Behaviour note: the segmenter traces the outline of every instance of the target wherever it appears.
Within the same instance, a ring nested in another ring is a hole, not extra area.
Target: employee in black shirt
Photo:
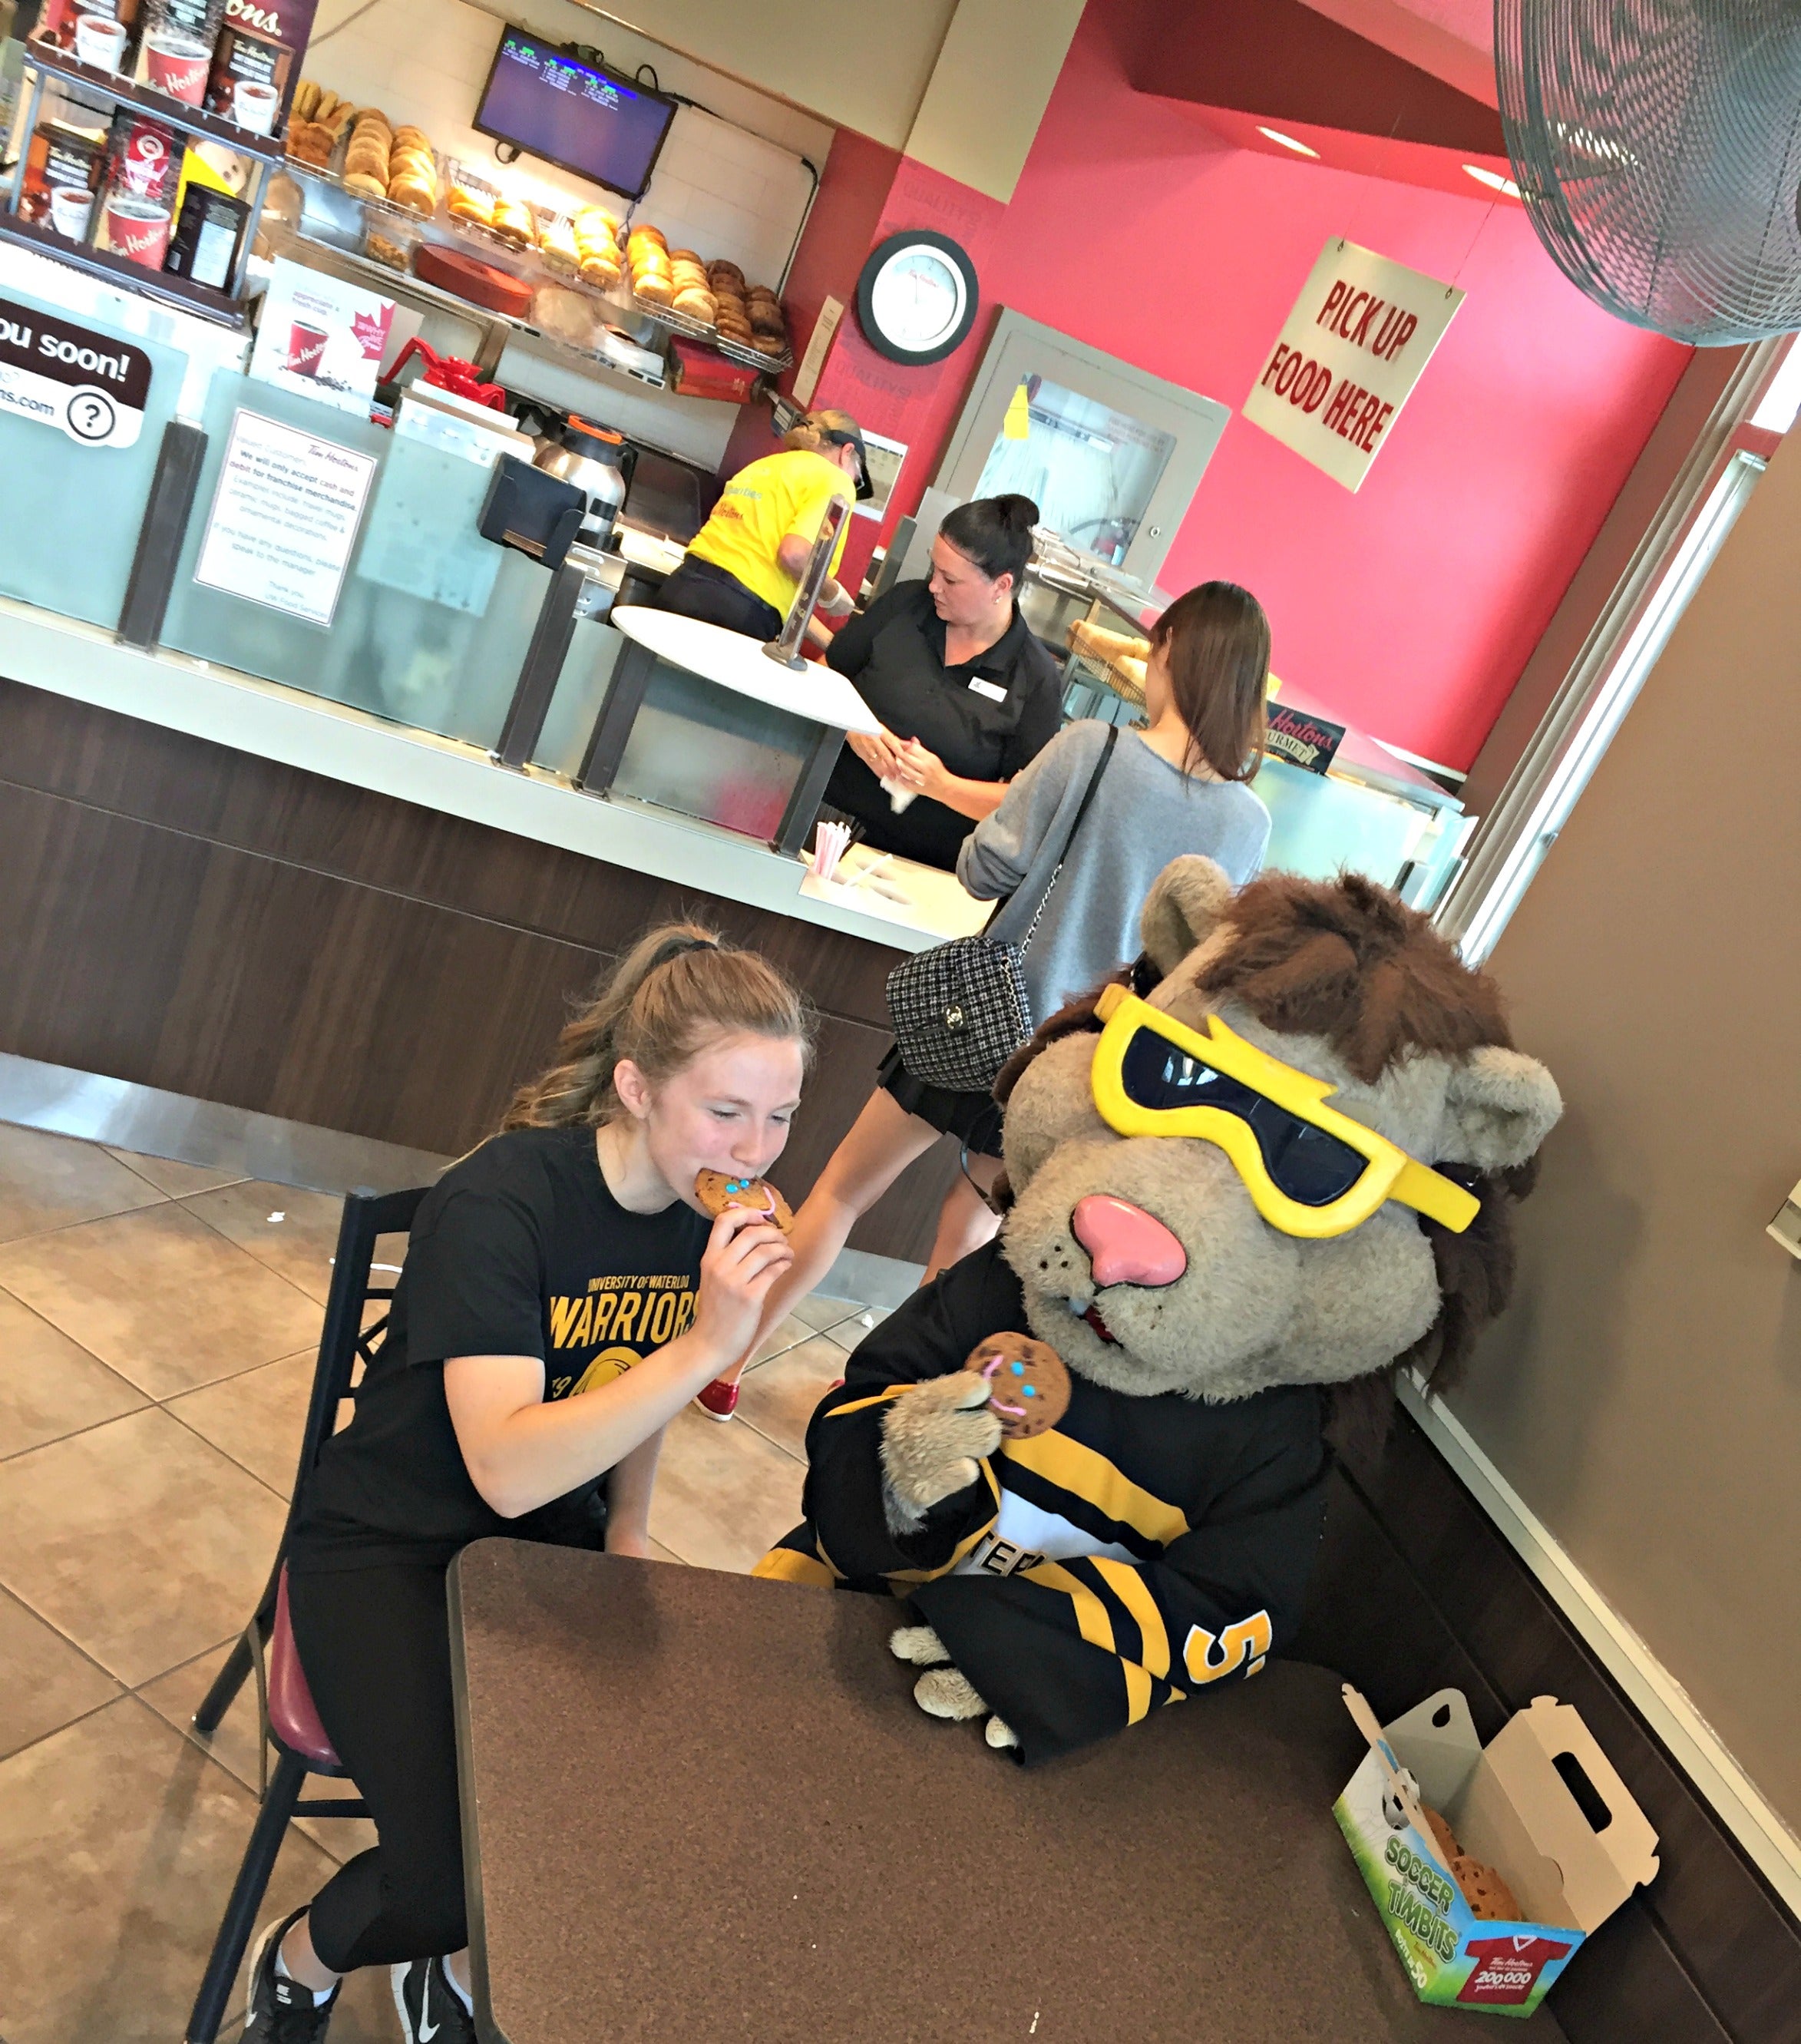
[[[1008,782],[1055,736],[1062,719],[1057,665],[1029,631],[1016,601],[1039,511],[1030,498],[1012,495],[970,501],[946,517],[933,544],[929,581],[900,582],[839,631],[827,654],[828,664],[851,680],[885,729],[879,736],[851,735],[827,789],[826,804],[857,819],[869,845],[950,870],[971,827],[999,806]],[[909,800],[897,812],[883,781]]]
[[[807,1062],[807,1020],[797,994],[767,962],[687,925],[650,933],[622,960],[597,1000],[564,1032],[554,1069],[516,1097],[501,1132],[447,1170],[418,1209],[385,1342],[359,1389],[352,1423],[330,1442],[302,1496],[287,1566],[294,1641],[325,1731],[369,1805],[379,1842],[341,1868],[309,1905],[269,1927],[254,1954],[246,2044],[312,2044],[324,2036],[342,1973],[386,1964],[411,2044],[473,2044],[444,1576],[468,1542],[495,1534],[643,1555],[661,1429],[752,1338],[767,1289],[793,1258],[781,1234],[750,1208],[734,1208],[708,1224],[693,1191],[700,1170],[759,1178],[783,1148]]]

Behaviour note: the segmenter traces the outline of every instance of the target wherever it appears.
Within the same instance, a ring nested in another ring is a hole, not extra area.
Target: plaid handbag
[[[957,1092],[988,1093],[1008,1058],[1031,1035],[1033,1025],[1023,970],[1023,961],[1096,793],[1118,737],[1118,726],[1112,726],[1029,928],[1017,945],[980,935],[950,940],[916,954],[893,969],[886,982],[886,998],[900,1059],[909,1075],[926,1084]]]

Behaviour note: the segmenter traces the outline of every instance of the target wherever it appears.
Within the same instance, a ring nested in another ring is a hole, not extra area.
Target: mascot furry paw
[[[1033,1764],[1089,1743],[1212,1685],[1254,1674],[1297,1625],[1323,1520],[1328,1421],[1404,1361],[1428,1368],[1456,1358],[1504,1300],[1511,1276],[1511,1208],[1561,1106],[1549,1074],[1511,1047],[1496,991],[1396,896],[1354,875],[1327,884],[1275,874],[1235,894],[1211,861],[1185,857],[1165,870],[1144,907],[1139,966],[1050,1020],[1000,1076],[1009,1210],[999,1239],[926,1286],[864,1341],[810,1424],[804,1522],[758,1566],[766,1577],[908,1590],[917,1619],[893,1637],[923,1709],[947,1719],[986,1719],[989,1742]],[[973,1361],[977,1346],[1023,1327],[1060,1354],[1072,1377],[1068,1406],[1053,1425],[1020,1431]]]

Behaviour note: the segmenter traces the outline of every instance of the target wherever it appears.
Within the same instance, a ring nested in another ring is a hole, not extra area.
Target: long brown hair
[[[813,1023],[807,1003],[782,974],[758,953],[727,947],[715,933],[696,924],[667,924],[647,932],[620,958],[595,994],[561,1031],[551,1067],[518,1091],[502,1119],[501,1130],[605,1124],[621,1112],[613,1074],[620,1062],[631,1060],[654,1085],[679,1070],[719,1036],[742,1033],[796,1041],[810,1063]]]
[[[1268,618],[1255,596],[1236,584],[1214,580],[1191,589],[1168,607],[1150,629],[1150,645],[1165,657],[1177,710],[1191,736],[1185,766],[1191,770],[1197,758],[1226,781],[1249,781],[1259,768],[1266,728],[1265,694],[1272,639]]]

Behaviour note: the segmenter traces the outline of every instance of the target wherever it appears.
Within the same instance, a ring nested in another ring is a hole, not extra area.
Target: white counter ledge
[[[152,653],[119,644],[110,632],[71,621],[10,599],[0,598],[0,677],[585,856],[894,948],[913,951],[981,925],[989,905],[973,903],[949,875],[896,860],[883,870],[905,902],[871,890],[808,882],[804,864],[733,832],[627,798],[598,799],[540,770],[509,770],[479,747],[384,720],[366,712],[167,651]]]

